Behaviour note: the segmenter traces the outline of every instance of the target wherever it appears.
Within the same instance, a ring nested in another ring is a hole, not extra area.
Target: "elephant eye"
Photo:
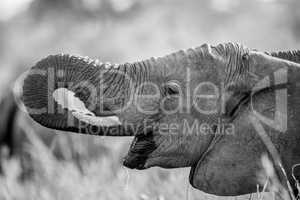
[[[167,95],[175,95],[180,94],[180,87],[179,83],[178,83],[174,81],[169,81],[171,82],[167,82],[164,87],[165,91]]]
[[[245,61],[249,60],[249,54],[248,53],[244,53],[242,56],[242,60]]]

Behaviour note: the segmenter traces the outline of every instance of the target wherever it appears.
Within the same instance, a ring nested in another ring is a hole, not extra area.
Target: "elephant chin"
[[[123,165],[131,169],[137,169],[141,170],[144,169],[151,167],[147,165],[148,160],[150,159],[149,156],[159,145],[157,140],[156,137],[158,137],[151,134],[139,134],[141,135],[136,135],[132,142],[128,153],[125,157],[123,161]]]

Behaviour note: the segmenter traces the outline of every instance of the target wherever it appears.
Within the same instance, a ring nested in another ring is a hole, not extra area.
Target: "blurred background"
[[[271,51],[300,49],[300,0],[254,0],[250,1],[234,0],[0,0],[0,97],[7,95],[7,90],[19,75],[40,59],[50,54],[64,53],[75,54],[97,58],[103,62],[107,61],[118,63],[140,60],[154,56],[161,56],[182,49],[199,46],[204,43],[216,44],[231,41],[241,43],[249,47],[265,51]],[[62,162],[52,156],[52,148],[47,147],[33,136],[32,141],[36,147],[29,150],[36,166],[37,175],[25,184],[18,179],[21,169],[19,159],[7,159],[2,161],[3,171],[0,180],[0,199],[145,199],[221,199],[192,189],[188,182],[189,169],[166,170],[155,168],[144,171],[127,170],[122,167],[121,162],[127,151],[131,138],[99,138],[88,136],[76,136],[67,133],[69,139],[63,138],[58,139],[63,148],[63,157],[67,157],[70,145],[80,158],[80,168],[72,161],[73,157]],[[40,127],[27,125],[28,121],[21,123],[26,132],[48,132]],[[248,200],[249,196],[239,198]]]

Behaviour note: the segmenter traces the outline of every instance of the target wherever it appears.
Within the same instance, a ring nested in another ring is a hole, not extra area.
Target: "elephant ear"
[[[233,120],[242,112],[246,112],[253,113],[257,117],[258,121],[266,125],[272,129],[281,132],[285,132],[287,129],[287,120],[286,115],[282,115],[282,113],[287,113],[287,102],[284,97],[288,95],[287,91],[288,77],[297,80],[297,73],[296,68],[290,70],[282,65],[277,65],[281,67],[255,69],[257,73],[251,73],[247,74],[247,78],[243,81],[232,82],[226,85],[223,91],[223,102],[222,113],[225,119]],[[212,156],[211,151],[214,147],[213,143],[211,143],[207,151],[195,165],[192,166],[189,176],[190,184],[194,187],[200,189],[199,183],[203,182],[202,179],[206,172],[200,167],[208,161],[204,157]],[[292,59],[288,53],[288,60],[287,57],[283,57],[283,53],[280,53],[281,57],[275,56],[275,52],[271,55],[276,58],[272,58],[270,54],[266,54],[268,60],[269,58],[273,63],[281,62],[278,58],[280,58],[284,63],[284,59],[295,62],[300,56]]]
[[[237,115],[242,112],[248,112],[254,115],[257,119],[265,124],[270,127],[278,131],[283,132],[287,131],[287,111],[288,79],[288,69],[283,68],[272,72],[256,82],[252,87],[242,87],[240,90],[238,86],[228,90],[230,91],[226,93],[231,95],[227,98],[225,98],[225,111],[224,115],[231,120],[234,120]]]
[[[281,68],[275,67],[265,68],[261,67],[261,68],[254,70],[257,72],[248,72],[247,77],[243,81],[235,82],[229,84],[225,87],[223,97],[223,102],[222,113],[225,118],[232,120],[236,117],[243,107],[250,104],[251,107],[254,111],[254,113],[258,114],[255,110],[255,106],[259,101],[263,101],[272,99],[271,96],[278,97],[278,92],[286,86],[288,82],[287,77],[288,69],[283,67]],[[271,60],[274,56],[274,62],[279,61],[277,58],[284,60],[293,62],[300,63],[300,51],[289,51],[285,52],[281,52],[265,53]],[[292,72],[288,77],[294,76]],[[286,112],[281,109],[280,108],[279,111]],[[278,108],[271,108],[274,109],[278,111]],[[282,105],[287,102],[281,102]],[[266,96],[270,97],[262,99]],[[270,120],[269,123],[270,126]]]
[[[289,95],[290,93],[296,94],[299,86],[298,81],[300,72],[299,67],[292,65],[300,62],[300,51],[288,51],[286,52],[276,52],[263,54],[260,58],[261,65],[251,66],[251,72],[248,72],[247,78],[244,83],[242,82],[237,82],[227,86],[224,90],[224,106],[223,113],[224,117],[233,121],[238,114],[245,111],[254,115],[257,120],[273,130],[281,132],[285,132],[288,127],[287,117],[288,111],[288,105],[292,105],[296,106],[299,100],[296,95]]]
[[[250,101],[251,97],[251,88],[247,87],[245,84],[239,83],[235,83],[237,84],[232,84],[225,88],[223,96],[224,96],[223,101],[222,114],[225,119],[229,119],[229,121],[231,121],[236,117],[243,107],[245,105]]]

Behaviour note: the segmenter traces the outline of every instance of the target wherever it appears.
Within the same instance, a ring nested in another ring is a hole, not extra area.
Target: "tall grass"
[[[175,197],[171,199],[184,199],[186,195],[186,189],[188,175],[186,170],[176,170],[176,175],[168,171],[159,169],[155,169],[143,172],[135,171],[130,171],[122,167],[120,162],[116,168],[114,163],[114,159],[108,156],[103,156],[90,162],[85,162],[81,163],[83,169],[78,168],[78,163],[70,160],[64,161],[59,160],[54,156],[52,151],[37,137],[33,130],[27,128],[26,134],[32,144],[28,149],[28,153],[30,154],[31,162],[34,173],[31,178],[24,181],[19,180],[22,172],[20,159],[16,158],[8,159],[3,159],[2,164],[4,174],[0,179],[0,199],[60,199],[170,199],[168,197]]]
[[[166,170],[159,168],[154,168],[142,171],[130,170],[123,168],[120,162],[110,156],[101,156],[91,161],[81,163],[81,168],[78,167],[78,163],[71,160],[58,160],[53,154],[52,150],[41,141],[32,129],[26,127],[26,134],[32,144],[27,150],[31,158],[30,162],[34,172],[31,178],[21,181],[20,176],[22,172],[21,162],[19,158],[2,159],[3,174],[0,178],[0,199],[15,200],[32,200],[36,199],[41,200],[55,200],[76,199],[93,200],[97,199],[114,200],[118,199],[143,200],[164,200],[170,199],[174,200],[209,199],[249,199],[249,195],[237,197],[218,197],[206,194],[191,187],[188,182],[189,169],[182,169]],[[271,196],[264,194],[253,194],[250,198],[255,199],[262,198],[267,199]]]

